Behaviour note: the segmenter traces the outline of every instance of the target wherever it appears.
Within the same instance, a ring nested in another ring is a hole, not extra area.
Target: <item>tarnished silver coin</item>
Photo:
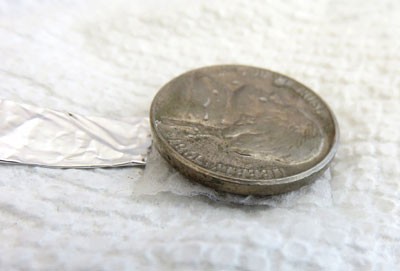
[[[307,87],[288,77],[268,70],[253,67],[234,65],[226,65],[201,68],[186,73],[172,80],[163,87],[154,98],[151,108],[150,118],[154,144],[162,156],[175,168],[190,179],[221,191],[245,195],[269,195],[282,193],[297,189],[313,181],[324,172],[335,155],[338,143],[338,128],[334,115],[323,100]]]

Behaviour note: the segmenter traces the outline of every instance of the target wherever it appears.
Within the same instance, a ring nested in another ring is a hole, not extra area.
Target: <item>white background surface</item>
[[[160,87],[174,76],[193,68],[214,64],[238,63],[264,67],[284,73],[308,85],[326,100],[336,114],[341,130],[341,145],[331,171],[331,204],[320,206],[318,201],[289,207],[240,207],[213,202],[201,197],[192,198],[165,193],[152,196],[132,197],[134,186],[142,173],[140,169],[61,170],[22,166],[0,166],[0,265],[2,270],[247,270],[396,270],[400,263],[400,26],[400,1],[176,1],[4,1],[0,3],[0,96],[11,100],[83,114],[114,117],[146,116],[153,96]]]

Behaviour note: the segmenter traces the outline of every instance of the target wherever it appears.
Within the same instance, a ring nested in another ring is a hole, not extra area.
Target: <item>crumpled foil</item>
[[[98,117],[87,117],[65,112],[56,111],[0,99],[0,163],[16,163],[51,167],[70,168],[112,167],[145,165],[148,149],[151,144],[149,124],[148,118],[134,117],[122,120],[109,119]]]

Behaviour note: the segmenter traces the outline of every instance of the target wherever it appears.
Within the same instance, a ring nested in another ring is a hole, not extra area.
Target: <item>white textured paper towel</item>
[[[240,1],[236,0],[106,1],[27,1],[16,1],[0,1],[0,96],[7,99],[59,110],[117,119],[132,116],[147,116],[150,103],[157,90],[173,77],[193,68],[214,64],[237,63],[262,67],[278,71],[298,80],[312,88],[326,100],[336,115],[341,129],[341,145],[331,167],[331,203],[326,205],[311,202],[277,207],[232,205],[211,201],[204,197],[185,197],[170,193],[133,197],[133,190],[143,172],[139,169],[62,170],[10,165],[0,167],[0,270],[325,270],[396,270],[400,264],[400,54],[400,1],[394,0]]]
[[[195,196],[203,196],[216,201],[241,205],[278,207],[283,208],[288,208],[297,206],[313,204],[321,207],[326,206],[331,206],[332,202],[330,183],[330,173],[328,169],[317,181],[298,190],[280,195],[264,197],[234,195],[227,193],[220,193],[215,190],[191,181],[186,178],[170,166],[161,156],[155,148],[152,148],[148,158],[143,176],[134,184],[133,191],[133,196],[137,197],[145,195],[157,195],[161,193],[172,193],[177,195],[190,197]]]

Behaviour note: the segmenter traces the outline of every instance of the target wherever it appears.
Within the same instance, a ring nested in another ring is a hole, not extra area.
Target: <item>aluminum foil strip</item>
[[[134,117],[122,120],[117,120],[98,117],[89,117],[47,109],[0,99],[0,163],[26,164],[50,167],[69,168],[117,167],[126,166],[136,166],[145,165],[147,153],[151,143],[149,124],[148,118]]]

